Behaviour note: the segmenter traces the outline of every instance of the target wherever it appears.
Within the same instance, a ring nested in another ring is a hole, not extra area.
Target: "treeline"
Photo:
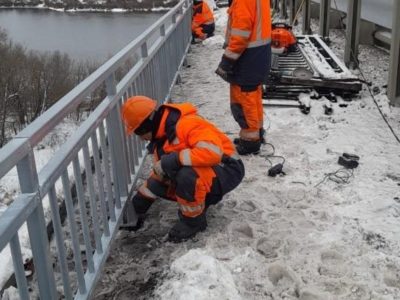
[[[97,68],[96,64],[87,62],[83,63],[76,63],[67,55],[59,52],[49,53],[40,53],[32,51],[27,51],[23,46],[12,42],[4,31],[0,27],[0,147],[4,145],[12,136],[16,134],[39,116]],[[77,119],[82,113],[78,108],[77,115]],[[88,105],[93,104],[90,100]]]
[[[40,4],[43,4],[48,7],[68,10],[69,9],[107,9],[120,8],[137,11],[142,11],[151,10],[152,8],[167,7],[165,8],[173,7],[179,0],[88,0],[84,1],[74,0],[61,0],[63,1],[55,0],[0,0],[0,6],[11,7],[15,7],[36,6]]]

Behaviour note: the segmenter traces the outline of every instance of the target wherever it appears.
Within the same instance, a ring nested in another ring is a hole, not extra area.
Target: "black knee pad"
[[[157,180],[153,178],[149,178],[147,181],[147,188],[154,194],[159,197],[164,198],[167,196],[168,186]]]
[[[198,176],[194,170],[190,167],[182,167],[177,174],[175,178],[176,184],[176,195],[181,198],[187,201],[192,202],[190,201],[195,201],[195,197],[196,181],[198,177]]]

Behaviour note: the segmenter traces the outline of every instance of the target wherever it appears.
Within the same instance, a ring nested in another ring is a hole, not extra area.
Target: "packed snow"
[[[177,205],[167,201],[160,201],[151,208],[143,228],[136,232],[120,232],[96,293],[96,299],[226,299],[300,299],[304,300],[355,299],[393,300],[400,299],[400,146],[380,114],[368,90],[365,86],[360,95],[348,102],[341,99],[335,104],[326,99],[312,100],[306,95],[301,95],[302,101],[310,105],[311,110],[308,115],[302,114],[298,108],[265,107],[266,140],[275,146],[275,154],[285,157],[284,176],[270,177],[266,173],[271,165],[265,158],[274,151],[270,145],[263,145],[262,155],[243,157],[247,174],[240,186],[230,193],[217,205],[208,210],[208,229],[194,239],[181,244],[174,244],[166,241],[167,232],[177,218]],[[172,102],[190,101],[198,106],[200,114],[215,123],[231,137],[236,137],[239,129],[229,111],[229,85],[213,74],[221,58],[226,12],[222,9],[217,11],[217,28],[216,35],[200,44],[192,46],[187,58],[188,65],[181,71],[182,83],[174,88]],[[372,84],[377,103],[397,134],[400,134],[400,109],[389,106],[385,86],[388,62],[388,52],[362,45],[360,57],[363,73]],[[343,151],[360,156],[359,166],[352,171],[343,169],[337,162]],[[332,50],[342,59],[343,55],[344,38],[340,30],[332,30]],[[325,105],[333,109],[331,115],[324,114]],[[282,162],[282,158],[269,158],[273,164]],[[354,71],[355,75],[361,77],[360,71]]]

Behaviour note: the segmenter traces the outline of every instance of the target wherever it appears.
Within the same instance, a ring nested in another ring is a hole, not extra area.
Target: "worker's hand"
[[[165,173],[164,177],[165,176],[166,176],[171,179],[174,179],[182,165],[181,164],[179,160],[179,156],[177,152],[173,152],[173,153],[166,154],[162,156],[160,161],[162,169]]]
[[[161,160],[157,161],[153,166],[153,170],[155,173],[157,175],[162,178],[166,177],[165,176],[165,173],[163,169],[161,164]]]
[[[214,72],[218,75],[224,80],[228,82],[229,82],[229,75],[232,75],[233,73],[233,69],[236,61],[233,60],[228,58],[224,55],[221,60],[216,71]]]

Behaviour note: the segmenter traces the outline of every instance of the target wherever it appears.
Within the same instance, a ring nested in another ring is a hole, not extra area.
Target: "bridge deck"
[[[172,244],[165,241],[166,234],[176,218],[177,207],[169,202],[159,202],[151,210],[143,229],[135,233],[120,232],[102,279],[96,291],[96,299],[147,299],[153,294],[165,299],[281,299],[286,295],[310,297],[315,294],[321,299],[399,299],[400,245],[399,154],[399,145],[383,120],[368,90],[364,87],[359,97],[349,102],[332,103],[327,100],[311,100],[311,113],[305,116],[296,108],[269,107],[265,109],[266,140],[275,146],[276,154],[286,157],[284,168],[286,176],[273,178],[267,176],[269,164],[262,156],[244,157],[247,177],[238,188],[226,196],[222,202],[208,211],[209,229],[194,240],[181,244]],[[228,85],[215,75],[214,71],[222,54],[223,29],[218,25],[216,36],[199,45],[193,45],[187,59],[189,66],[182,71],[182,84],[174,88],[173,102],[190,101],[197,105],[201,114],[216,124],[234,139],[239,129],[230,114]],[[375,94],[375,99],[399,136],[400,132],[400,109],[389,109],[384,87],[386,80],[389,58],[386,53],[376,49],[362,46],[360,55],[361,67]],[[325,175],[341,169],[336,160],[344,152],[355,153],[361,157],[359,165],[345,183],[328,179]],[[340,32],[332,31],[332,49],[339,57],[343,57],[344,38]],[[329,116],[324,114],[324,104],[333,107],[333,114]],[[271,147],[265,144],[262,151],[263,156],[271,153]],[[276,158],[270,158],[274,164],[281,161]],[[225,24],[220,18],[216,24]],[[220,9],[219,16],[225,11]]]

